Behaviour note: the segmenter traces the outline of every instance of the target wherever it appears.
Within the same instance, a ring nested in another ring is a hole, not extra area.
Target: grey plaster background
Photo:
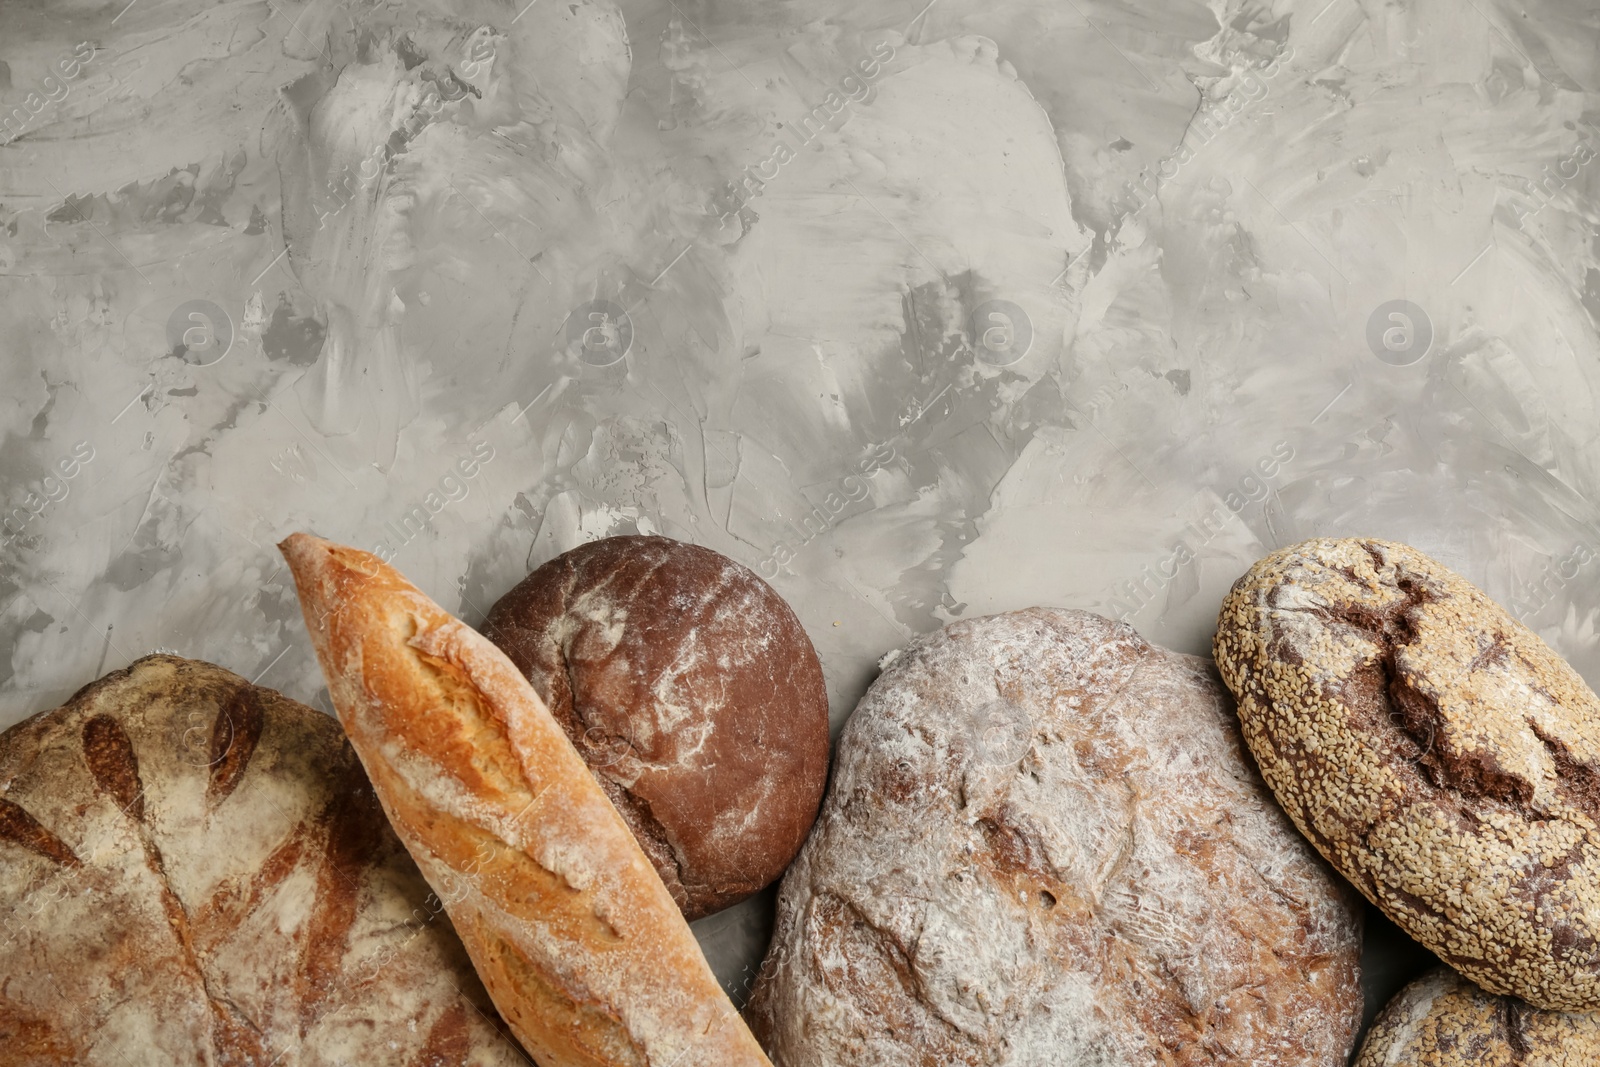
[[[471,623],[531,567],[586,539],[638,530],[698,541],[759,569],[797,609],[825,663],[836,729],[892,649],[953,619],[1047,602],[1123,616],[1158,644],[1203,653],[1224,589],[1265,551],[1311,535],[1371,534],[1415,543],[1508,604],[1595,683],[1600,453],[1596,451],[1600,15],[1580,0],[869,0],[514,0],[113,0],[3,0],[0,40],[0,726],[54,705],[84,683],[158,646],[216,662],[307,702],[328,705],[274,541],[299,528],[375,549]],[[758,902],[699,924],[708,952],[738,998],[760,949],[769,905]],[[1378,929],[1369,981],[1375,1001],[1417,964],[1401,938]]]

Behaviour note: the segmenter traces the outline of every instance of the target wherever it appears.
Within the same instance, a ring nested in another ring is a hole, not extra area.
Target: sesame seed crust
[[[1541,1011],[1515,998],[1489,994],[1447,968],[1440,967],[1409,984],[1384,1008],[1368,1033],[1354,1067],[1588,1067],[1600,1061],[1600,1015]]]
[[[1471,584],[1412,547],[1372,539],[1314,539],[1265,557],[1236,583],[1222,606],[1213,648],[1220,674],[1236,696],[1243,735],[1267,782],[1290,817],[1327,860],[1401,928],[1484,988],[1556,1012],[1600,1009],[1600,701],[1574,670],[1536,636]]]

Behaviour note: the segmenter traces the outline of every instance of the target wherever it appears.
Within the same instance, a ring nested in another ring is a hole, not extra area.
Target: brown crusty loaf
[[[1318,539],[1284,549],[1259,562],[1236,583],[1223,605],[1215,639],[1215,660],[1238,701],[1244,735],[1267,781],[1297,826],[1338,869],[1406,932],[1483,987],[1556,1011],[1600,1008],[1600,700],[1544,642],[1462,578],[1409,546],[1370,539]]]
[[[323,1067],[365,1062],[427,1067],[444,1063],[504,1067],[527,1061],[498,1028],[492,1008],[445,916],[385,820],[355,757],[334,720],[208,663],[152,654],[82,689],[64,706],[35,716],[0,735],[0,1061],[12,1067],[273,1064]]]
[[[879,676],[846,726],[818,825],[781,885],[776,934],[751,1004],[752,1023],[779,1067],[1060,1067],[1344,1067],[1361,1018],[1357,900],[1294,831],[1248,764],[1228,697],[1207,661],[1155,648],[1125,625],[1083,612],[1037,608],[958,623],[918,639]]]
[[[709,549],[659,536],[618,536],[582,545],[541,566],[510,591],[490,610],[484,630],[525,674],[579,750],[690,921],[735,904],[778,878],[798,851],[816,817],[826,780],[829,741],[828,700],[819,660],[799,620],[780,596],[751,570]]]
[[[1538,1010],[1515,998],[1487,993],[1448,968],[1440,967],[1407,986],[1381,1012],[1364,1040],[1354,1067],[1593,1067],[1600,1062],[1600,1016],[1589,1013],[1563,1013]]]
[[[513,1031],[542,1067],[765,1067],[767,1061],[718,984],[672,898],[588,769],[524,677],[493,644],[444,611],[374,555],[297,533],[280,546],[293,572],[311,637],[342,722],[394,827],[447,908],[488,991]]]

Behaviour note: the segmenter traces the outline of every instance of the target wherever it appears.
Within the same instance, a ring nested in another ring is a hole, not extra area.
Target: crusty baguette
[[[455,619],[373,555],[297,533],[280,544],[295,578],[306,621],[336,709],[396,831],[440,897],[495,1005],[541,1067],[771,1067],[721,988],[666,888],[572,745],[525,678],[491,642]]]

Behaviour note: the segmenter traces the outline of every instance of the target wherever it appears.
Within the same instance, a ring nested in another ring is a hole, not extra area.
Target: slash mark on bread
[[[7,840],[64,866],[79,867],[81,862],[73,850],[19,805],[0,797],[0,840]]]
[[[242,686],[233,693],[223,705],[214,720],[209,747],[210,779],[207,790],[207,805],[213,808],[225,801],[238,786],[255,751],[263,729],[263,711],[253,686]]]

